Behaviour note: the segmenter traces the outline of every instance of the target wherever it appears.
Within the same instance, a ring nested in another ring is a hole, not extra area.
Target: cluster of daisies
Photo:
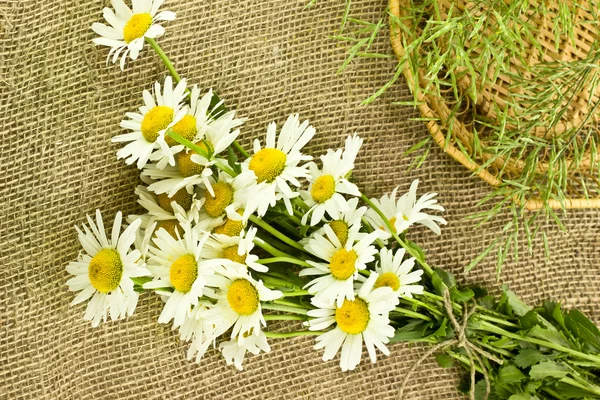
[[[444,219],[428,212],[444,210],[430,193],[417,199],[417,181],[413,182],[408,192],[398,197],[397,189],[379,199],[369,199],[369,207],[360,205],[361,192],[350,179],[363,140],[355,134],[346,138],[343,149],[329,150],[316,161],[304,149],[317,131],[296,115],[289,116],[279,130],[275,123],[269,124],[263,141],[256,139],[249,154],[236,142],[243,121],[209,90],[203,93],[197,86],[188,87],[186,80],[168,77],[142,93],[138,112],[127,112],[121,126],[126,132],[111,139],[122,144],[116,156],[140,168],[142,185],[135,188],[143,214],[115,217],[108,236],[101,212],[76,229],[83,249],[76,260],[67,265],[69,290],[78,292],[71,304],[88,303],[84,316],[94,326],[133,315],[141,292],[155,292],[165,302],[157,322],[171,325],[189,345],[188,358],[199,362],[208,349],[219,348],[227,363],[241,369],[245,354],[270,351],[267,338],[287,335],[267,330],[267,321],[286,320],[304,333],[316,335],[316,349],[324,349],[323,360],[330,360],[339,352],[341,370],[352,370],[359,364],[364,343],[372,362],[376,362],[376,350],[389,355],[386,345],[395,332],[392,320],[401,300],[423,292],[420,282],[422,272],[402,248],[395,248],[392,236],[401,235],[418,223],[439,234]],[[174,13],[157,11],[163,1],[135,0],[131,10],[120,0],[112,0],[115,11],[104,9],[104,17],[112,27],[94,23],[93,29],[102,36],[95,43],[112,46],[109,58],[137,57],[146,36],[153,38],[165,30],[154,22],[174,19]]]

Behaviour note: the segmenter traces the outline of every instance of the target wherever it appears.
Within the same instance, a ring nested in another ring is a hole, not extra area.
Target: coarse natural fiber
[[[528,105],[519,103],[518,97],[509,97],[508,93],[523,91],[508,76],[501,73],[495,81],[481,85],[478,78],[469,73],[464,75],[457,83],[459,90],[466,92],[474,79],[479,90],[477,100],[469,102],[465,110],[455,114],[449,101],[456,101],[432,92],[423,91],[418,93],[419,109],[423,117],[431,119],[426,124],[435,142],[449,155],[469,170],[493,187],[497,187],[523,173],[525,156],[521,154],[519,160],[510,156],[507,160],[491,151],[476,155],[473,149],[475,140],[486,141],[485,135],[476,139],[476,123],[468,118],[474,111],[493,124],[498,124],[497,108],[525,109]],[[534,13],[529,22],[537,27],[536,39],[543,50],[543,56],[527,37],[522,37],[525,47],[523,56],[528,68],[539,63],[558,61],[566,63],[585,58],[599,38],[595,25],[587,23],[596,19],[585,9],[591,5],[587,2],[568,2],[574,13],[572,38],[563,40],[556,49],[553,19],[558,18],[558,9],[560,1],[544,3],[552,11],[543,16]],[[569,132],[583,124],[587,126],[597,126],[600,114],[591,106],[600,96],[597,90],[591,94],[589,88],[585,87],[578,92],[568,93],[574,97],[567,102],[564,116],[549,130],[542,125],[532,129],[531,133],[540,138],[548,138]],[[537,210],[547,206],[554,209],[600,208],[600,199],[592,194],[588,198],[582,197],[581,190],[571,190],[570,196],[563,201],[552,198],[545,200],[530,197],[523,205],[527,210]],[[410,86],[418,85],[423,90],[429,85],[425,77],[428,71],[420,69],[415,73],[405,61],[402,71]],[[443,20],[451,9],[460,14],[469,7],[476,8],[477,3],[463,1],[442,0],[438,2]],[[593,157],[586,153],[585,160],[577,165],[571,158],[567,163],[573,170],[569,178],[571,183],[583,179],[576,172],[594,171]],[[397,58],[401,61],[405,54],[402,29],[396,24],[391,25],[391,43]],[[413,0],[389,0],[390,15],[399,18],[407,16]],[[540,157],[536,167],[536,173],[547,176],[549,167],[548,160]],[[510,59],[510,70],[525,70],[520,60]],[[539,79],[539,86],[552,85],[526,71],[525,76],[529,81]],[[491,77],[494,70],[491,66],[484,74]],[[514,101],[516,105],[508,107],[507,101]],[[451,135],[447,133],[449,125],[453,127]],[[414,38],[404,37],[409,44]],[[493,148],[495,143],[491,142],[489,146]],[[478,130],[485,132],[481,125]],[[537,5],[533,2],[531,10]],[[487,165],[490,159],[494,161]]]
[[[82,318],[84,306],[68,307],[74,295],[67,290],[65,266],[80,249],[73,226],[98,207],[109,215],[121,208],[125,214],[138,211],[133,190],[138,182],[138,171],[115,159],[116,146],[109,139],[122,131],[118,125],[125,112],[140,106],[142,90],[164,76],[164,68],[148,48],[122,73],[115,64],[105,65],[106,50],[93,47],[90,25],[99,19],[108,0],[3,0],[0,9],[0,399],[396,399],[403,376],[428,347],[399,344],[390,346],[392,354],[372,365],[365,360],[355,372],[341,373],[337,360],[323,364],[311,338],[271,341],[273,352],[247,359],[243,373],[226,366],[220,355],[210,350],[199,366],[185,360],[186,349],[167,326],[157,324],[161,301],[155,295],[143,295],[135,315],[127,321],[106,324],[94,330]],[[394,59],[356,59],[344,75],[335,75],[346,50],[328,37],[337,32],[345,1],[321,1],[305,10],[306,1],[250,0],[244,3],[229,0],[203,1],[167,0],[166,6],[177,13],[178,19],[166,26],[166,36],[158,40],[175,62],[180,73],[194,83],[216,88],[230,107],[249,119],[243,130],[244,143],[264,132],[268,121],[282,122],[294,111],[311,120],[319,133],[310,150],[316,155],[328,146],[339,146],[344,136],[355,131],[366,138],[354,179],[369,195],[378,196],[398,185],[407,190],[412,178],[420,177],[423,191],[437,191],[449,222],[441,237],[422,231],[415,240],[425,247],[430,263],[459,274],[465,266],[507,222],[500,219],[474,232],[475,223],[462,218],[479,209],[474,205],[489,189],[437,148],[420,170],[406,171],[412,159],[401,154],[428,134],[422,123],[409,120],[418,112],[392,105],[393,101],[410,99],[410,92],[402,81],[367,108],[358,104],[387,81],[395,66]],[[532,305],[548,297],[579,308],[600,323],[600,213],[590,210],[577,210],[565,217],[566,234],[550,223],[547,227],[551,257],[545,260],[542,239],[533,241],[533,254],[528,254],[522,237],[519,264],[508,260],[499,283],[495,281],[495,259],[489,256],[475,271],[459,277],[463,283],[480,282],[496,294],[503,282]],[[464,370],[439,368],[432,358],[422,363],[405,389],[405,399],[464,399],[456,388]],[[356,0],[353,11],[362,19],[378,19],[386,6],[385,0]],[[385,35],[376,43],[377,51],[392,54]]]

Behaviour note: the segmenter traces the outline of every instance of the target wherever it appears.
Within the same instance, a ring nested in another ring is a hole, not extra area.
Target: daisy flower
[[[138,295],[134,290],[134,283],[130,278],[151,275],[145,267],[138,250],[131,250],[137,234],[141,221],[137,220],[131,224],[121,233],[122,216],[121,211],[117,213],[113,224],[110,241],[106,234],[103,219],[100,211],[96,209],[96,221],[87,215],[89,227],[83,224],[83,231],[76,226],[77,233],[84,252],[79,254],[77,261],[70,262],[66,269],[73,277],[66,282],[70,290],[79,292],[71,303],[72,306],[90,299],[83,319],[93,322],[92,327],[97,327],[101,321],[106,322],[109,316],[114,321],[132,315],[137,305]]]
[[[145,38],[156,38],[164,35],[164,28],[156,22],[165,21],[171,21],[175,19],[175,13],[168,11],[157,12],[164,0],[132,0],[132,9],[126,6],[123,0],[111,0],[114,11],[109,8],[103,8],[103,17],[110,26],[100,23],[92,23],[92,30],[101,36],[92,40],[97,45],[107,46],[111,48],[107,58],[107,63],[111,58],[114,64],[121,55],[120,67],[123,71],[128,54],[132,60],[136,60],[144,44]]]
[[[302,149],[315,134],[315,130],[306,120],[300,124],[298,114],[289,116],[277,138],[275,122],[268,125],[266,136],[266,146],[262,148],[259,139],[254,140],[253,156],[246,160],[243,165],[246,169],[251,170],[256,176],[262,190],[261,196],[265,197],[265,202],[258,211],[261,216],[266,213],[268,206],[274,206],[277,200],[283,199],[289,214],[293,214],[291,199],[298,196],[297,192],[292,191],[290,184],[296,187],[301,187],[299,179],[309,177],[306,165],[298,166],[301,161],[310,161],[312,157],[301,153]]]
[[[420,224],[425,226],[438,235],[441,233],[439,224],[446,225],[446,220],[441,217],[427,214],[422,210],[431,210],[444,211],[443,207],[437,203],[435,197],[438,193],[428,193],[422,196],[417,201],[416,193],[419,180],[414,180],[411,185],[409,191],[396,200],[396,195],[399,188],[395,188],[390,195],[384,195],[380,200],[370,199],[382,212],[389,220],[396,233],[401,234],[414,224]],[[392,236],[382,219],[373,209],[369,209],[366,213],[365,217],[374,228],[382,230],[386,239]]]
[[[232,328],[231,339],[237,338],[238,344],[243,345],[250,335],[259,336],[262,326],[267,326],[262,313],[261,302],[274,300],[283,297],[283,292],[266,288],[261,280],[255,281],[247,272],[234,268],[224,267],[217,270],[220,280],[214,297],[217,301],[213,308],[204,313],[207,322],[215,325],[215,336],[219,336]]]
[[[206,155],[200,155],[194,151],[187,148],[179,148],[178,143],[168,136],[165,142],[177,151],[175,156],[176,162],[174,166],[148,166],[142,173],[156,179],[161,179],[149,189],[158,193],[173,193],[184,187],[190,188],[195,185],[204,184],[211,194],[214,195],[209,178],[212,174],[211,166],[218,161],[227,162],[214,157],[227,149],[239,134],[239,130],[233,130],[243,123],[243,119],[235,118],[235,111],[230,111],[216,116],[222,101],[210,109],[210,103],[213,97],[212,89],[200,99],[200,91],[196,85],[191,89],[191,106],[184,118],[170,129],[187,140],[194,143],[204,151]]]
[[[219,348],[228,365],[234,365],[239,371],[243,370],[242,363],[246,353],[249,352],[255,355],[259,354],[261,350],[264,352],[270,352],[270,347],[267,341],[266,335],[261,331],[259,331],[258,335],[248,335],[242,344],[240,344],[239,340],[225,341],[220,343]]]
[[[378,276],[373,272],[362,286],[354,300],[347,299],[340,305],[336,306],[320,302],[313,297],[313,304],[318,308],[308,311],[308,316],[315,318],[308,322],[310,330],[323,330],[335,324],[335,328],[317,337],[315,349],[324,348],[323,360],[328,361],[334,358],[341,348],[340,364],[342,371],[353,370],[360,362],[364,342],[372,363],[376,362],[377,356],[375,346],[385,355],[389,355],[389,351],[385,345],[394,334],[394,328],[390,325],[389,312],[393,310],[398,303],[398,297],[393,295],[391,288],[383,287],[372,290]]]
[[[326,223],[332,230],[340,242],[343,247],[345,245],[351,230],[358,241],[367,234],[365,233],[359,232],[362,226],[361,220],[367,209],[367,208],[363,206],[357,209],[359,198],[352,198],[346,202],[346,206],[342,210],[338,210],[332,217],[333,219]],[[312,234],[319,234],[325,237],[325,231],[324,227],[321,227]],[[307,244],[311,237],[300,240],[302,244]]]
[[[203,313],[212,308],[213,304],[205,300],[199,300],[197,304],[190,311],[179,328],[180,339],[186,341],[192,341],[188,350],[187,359],[191,360],[195,358],[195,362],[199,362],[210,345],[215,339],[213,326],[207,323],[203,317]]]
[[[310,226],[317,225],[323,218],[326,213],[332,218],[344,211],[347,204],[343,194],[355,196],[361,196],[357,186],[349,182],[347,178],[353,169],[355,159],[362,144],[362,139],[355,135],[346,139],[344,152],[340,149],[334,151],[330,149],[326,154],[320,157],[324,168],[320,171],[314,162],[309,164],[310,174],[308,178],[310,184],[308,190],[300,192],[306,204],[311,207],[302,218],[302,225],[306,223],[311,214]]]
[[[170,128],[174,128],[186,114],[187,108],[182,106],[181,103],[185,95],[186,85],[185,79],[181,80],[174,89],[172,79],[169,75],[165,80],[161,92],[161,85],[156,81],[153,95],[147,90],[143,90],[143,98],[145,105],[139,108],[139,113],[127,112],[126,116],[130,119],[121,120],[120,127],[134,131],[133,132],[116,136],[111,141],[119,143],[130,142],[117,152],[117,157],[125,160],[128,165],[134,163],[137,159],[137,166],[140,170],[145,166],[149,159],[158,161],[157,168],[164,168],[165,164],[175,165],[174,154],[182,150],[184,146],[180,145],[170,148],[165,139],[165,132]]]
[[[138,203],[147,210],[147,214],[141,215],[131,215],[127,218],[129,222],[138,218],[142,219],[141,229],[148,230],[151,223],[155,223],[154,230],[164,229],[168,232],[175,238],[177,237],[176,232],[181,236],[183,235],[183,229],[181,224],[196,221],[199,217],[199,211],[202,206],[202,199],[197,199],[195,194],[190,194],[184,189],[177,192],[171,197],[166,194],[155,195],[141,185],[136,187],[135,192],[138,196]]]
[[[230,236],[217,234],[213,235],[207,240],[204,252],[204,257],[210,259],[224,258],[232,262],[231,267],[238,268],[242,271],[247,271],[248,267],[257,272],[268,272],[268,267],[257,262],[259,257],[250,253],[254,246],[254,239],[257,232],[257,228],[253,227],[246,232],[242,232],[240,236]]]
[[[354,281],[358,275],[358,271],[366,268],[366,264],[374,260],[374,256],[377,251],[375,247],[371,245],[378,237],[378,233],[373,232],[357,240],[355,231],[350,231],[346,242],[343,246],[331,227],[324,225],[325,235],[315,234],[304,248],[327,263],[307,261],[312,267],[303,269],[298,273],[302,276],[320,275],[305,286],[310,294],[313,294],[318,301],[330,304],[337,302],[338,307],[341,307],[345,299],[354,300]]]
[[[184,228],[184,234],[182,239],[177,240],[164,230],[158,230],[154,239],[154,245],[149,248],[148,267],[154,278],[152,281],[144,284],[144,288],[151,289],[161,289],[160,294],[168,298],[158,321],[160,323],[167,323],[174,319],[173,327],[178,327],[182,325],[191,307],[198,304],[198,299],[206,292],[205,285],[210,284],[214,266],[222,263],[222,260],[205,260],[201,258],[201,253],[208,235],[201,236],[187,224]]]
[[[413,294],[422,294],[424,287],[415,283],[420,282],[423,270],[411,271],[415,264],[415,258],[411,257],[405,260],[406,251],[402,247],[394,253],[392,249],[382,248],[379,253],[380,257],[375,269],[378,276],[373,288],[386,287],[390,287],[397,296],[411,299]],[[360,280],[366,280],[365,278],[359,277]]]

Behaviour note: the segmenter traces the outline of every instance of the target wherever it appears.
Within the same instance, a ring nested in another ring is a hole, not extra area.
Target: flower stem
[[[308,291],[304,290],[296,290],[298,291],[287,292],[283,292],[283,296],[286,297],[291,297],[300,296],[309,295]]]
[[[318,331],[304,331],[282,332],[274,332],[264,331],[266,337],[273,338],[287,338],[301,336],[317,336],[322,334],[326,332]]]
[[[263,316],[265,320],[265,321],[294,320],[301,321],[305,321],[307,318],[303,316],[299,315],[293,315],[275,314],[277,315],[270,314],[272,315],[265,315]]]
[[[307,310],[302,308],[282,305],[278,304],[270,303],[264,303],[260,306],[264,309],[269,310],[281,311],[300,315],[307,315]]]
[[[177,84],[182,80],[174,67],[173,64],[165,53],[155,40],[151,38],[145,37],[145,39],[157,54],[164,64]]]
[[[249,153],[241,146],[237,140],[234,140],[233,145],[233,146],[243,157],[247,158],[249,157]]]
[[[288,257],[271,257],[273,258],[269,258],[258,260],[257,263],[262,264],[267,264],[279,262],[284,262],[305,267],[311,267],[311,265],[302,260],[296,258]]]
[[[592,361],[600,365],[600,357],[592,354],[587,354],[547,341],[535,338],[533,338],[510,332],[489,323],[490,322],[483,321],[477,326],[468,326],[475,329],[481,330],[497,334],[520,341],[523,341],[560,351],[571,355],[578,358]]]
[[[283,234],[266,222],[254,215],[249,216],[249,220],[271,234],[286,244],[290,246],[303,252],[306,251],[303,246]]]
[[[423,320],[426,321],[431,321],[433,320],[429,317],[413,311],[397,307],[392,311],[409,317],[410,317]]]
[[[387,217],[383,213],[368,197],[361,193],[362,200],[374,210],[380,217],[396,241],[413,257],[418,261],[421,266],[431,277],[434,273],[432,267],[427,264],[417,253],[401,239],[395,231]]]
[[[257,237],[256,237],[253,242],[258,246],[272,255],[276,257],[286,257],[289,256],[285,253],[277,249],[262,239]]]

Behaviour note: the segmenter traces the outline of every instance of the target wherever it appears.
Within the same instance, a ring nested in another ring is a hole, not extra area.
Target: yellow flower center
[[[243,224],[241,220],[232,220],[228,218],[225,218],[225,222],[221,225],[217,227],[213,230],[213,233],[226,235],[231,237],[235,236],[239,236],[243,228]]]
[[[222,258],[225,258],[230,260],[241,264],[245,264],[246,260],[246,255],[239,255],[238,252],[239,246],[237,245],[233,245],[235,246],[231,246],[224,249],[221,255]]]
[[[335,191],[335,181],[332,175],[323,175],[316,179],[312,186],[311,195],[314,201],[318,203],[323,203],[328,200],[334,195]]]
[[[329,226],[333,231],[337,237],[343,247],[346,243],[348,238],[348,227],[346,223],[344,221],[340,220],[334,220],[329,223]]]
[[[187,177],[201,174],[204,168],[204,167],[196,163],[191,160],[192,155],[197,154],[195,151],[186,149],[176,154],[177,160],[177,164],[178,170],[182,176]],[[208,152],[207,147],[203,141],[195,143],[199,147]]]
[[[186,293],[190,291],[194,282],[198,276],[198,268],[196,260],[194,256],[190,254],[187,254],[180,257],[172,263],[169,273],[170,282],[176,290],[182,293]]]
[[[123,271],[123,263],[117,251],[109,248],[103,248],[90,261],[88,269],[88,277],[93,287],[99,292],[106,293],[113,291],[119,286]]]
[[[386,272],[379,276],[374,284],[374,288],[386,287],[390,287],[395,291],[399,289],[400,285],[400,281],[397,275],[391,272]]]
[[[133,15],[124,26],[123,31],[124,40],[127,44],[134,40],[142,37],[147,31],[150,27],[152,22],[152,16],[148,13],[139,13]]]
[[[232,187],[229,183],[223,182],[218,182],[212,185],[215,196],[211,196],[208,192],[205,200],[204,205],[206,212],[210,217],[215,218],[221,216],[225,212],[225,208],[231,204],[232,204],[234,192]]]
[[[249,165],[249,169],[253,171],[257,177],[257,182],[266,182],[270,183],[274,181],[276,177],[282,173],[285,167],[287,158],[285,153],[280,150],[272,148],[264,148],[255,154],[250,161]]]
[[[345,299],[342,307],[336,308],[335,317],[337,326],[345,332],[349,334],[358,334],[363,332],[367,327],[370,317],[367,303],[363,300],[359,298],[355,298],[355,300],[349,300]]]
[[[184,116],[181,120],[171,127],[171,130],[175,133],[192,142],[197,133],[196,122],[196,118],[190,114]],[[165,139],[166,143],[170,146],[174,146],[180,144],[172,138],[166,135]]]
[[[160,229],[164,229],[175,239],[177,239],[177,233],[179,233],[179,238],[183,237],[184,232],[182,227],[176,219],[171,219],[169,220],[164,220],[158,221],[155,228],[155,232],[154,236],[156,237],[156,232]]]
[[[187,211],[191,208],[193,196],[187,192],[186,188],[183,188],[178,191],[170,198],[167,193],[158,194],[157,199],[159,206],[169,213],[174,213],[173,208],[170,203],[174,201],[186,211]]]
[[[391,217],[393,218],[389,219],[390,226],[392,227],[392,232],[396,233],[396,229],[395,225],[396,221],[396,217]],[[384,230],[387,228],[384,226],[380,226],[380,229]]]
[[[355,265],[357,258],[357,253],[353,250],[347,251],[344,249],[340,249],[333,255],[330,264],[330,269],[333,277],[339,280],[345,280],[352,276],[356,269]]]
[[[234,311],[240,315],[251,315],[258,309],[259,303],[259,295],[257,290],[251,282],[245,279],[238,279],[232,283],[227,293],[227,299],[230,306]]]
[[[166,128],[173,121],[173,109],[166,106],[155,106],[145,114],[141,124],[141,131],[145,139],[149,142],[155,142],[158,137],[160,131]]]

